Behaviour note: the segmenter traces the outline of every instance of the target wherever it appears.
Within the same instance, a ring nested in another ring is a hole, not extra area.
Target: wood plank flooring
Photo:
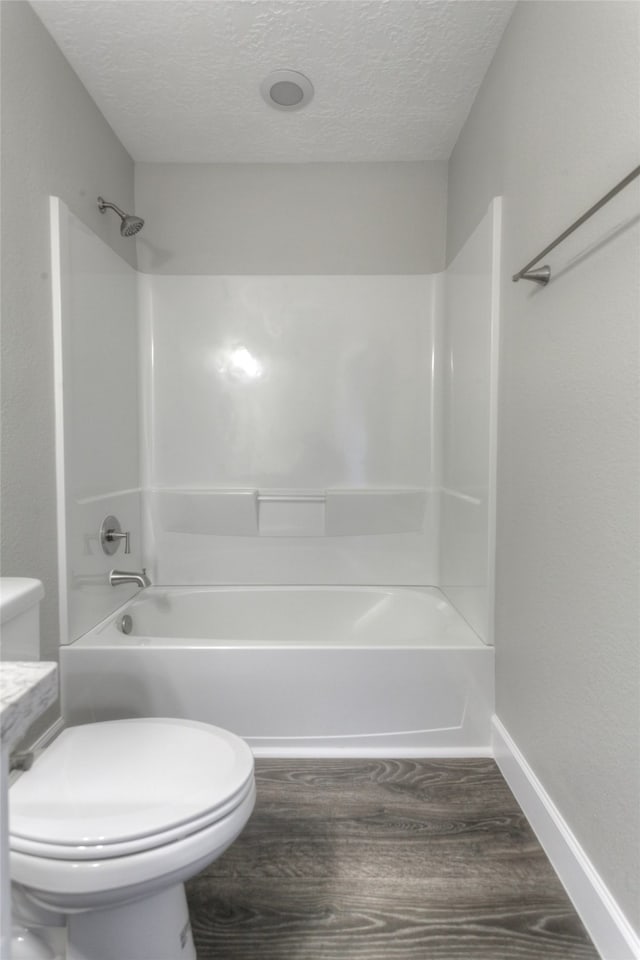
[[[199,960],[423,960],[596,960],[598,955],[522,813],[492,759],[453,760],[261,760],[256,763],[258,798],[254,814],[242,835],[222,857],[186,886]]]

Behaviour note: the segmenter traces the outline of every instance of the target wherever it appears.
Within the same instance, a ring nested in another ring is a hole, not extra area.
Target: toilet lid
[[[153,718],[112,721],[65,729],[28,770],[10,788],[10,837],[40,844],[71,848],[100,847],[108,857],[104,847],[162,834],[193,821],[213,822],[217,810],[225,816],[236,793],[242,797],[253,774],[253,756],[246,742],[228,731],[195,721]]]

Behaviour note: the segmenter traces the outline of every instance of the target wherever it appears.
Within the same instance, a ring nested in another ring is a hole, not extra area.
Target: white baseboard
[[[499,719],[495,715],[492,720],[494,753],[497,764],[548,857],[603,960],[640,960],[640,941],[587,856],[535,774]]]
[[[301,737],[298,744],[283,746],[275,744],[265,746],[255,739],[246,738],[256,758],[292,759],[438,759],[465,758],[493,758],[492,747],[435,747],[389,746],[342,747],[325,743],[319,746],[309,746],[308,741]]]

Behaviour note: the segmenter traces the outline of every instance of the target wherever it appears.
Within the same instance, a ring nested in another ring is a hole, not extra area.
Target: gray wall
[[[496,644],[498,714],[632,923],[640,926],[638,886],[640,743],[638,616],[638,312],[640,297],[639,188],[630,187],[547,259],[554,269],[553,283],[544,290],[508,278],[568,224],[638,163],[640,90],[638,47],[640,5],[623,2],[519,3],[453,153],[449,168],[448,241],[452,258],[495,195],[505,195],[504,267],[498,492]]]
[[[423,163],[199,164],[136,164],[136,205],[146,222],[145,230],[138,243],[139,266],[144,272],[166,274],[241,275],[270,274],[425,274],[443,270],[445,248],[447,169],[445,162]]]
[[[94,200],[100,193],[126,209],[133,205],[133,163],[27,2],[2,2],[2,60],[2,504],[1,545],[3,575],[35,576],[44,582],[46,593],[41,612],[43,659],[56,659],[58,645],[52,330],[50,278],[49,194],[57,195],[100,236],[135,265],[135,246],[120,238],[118,217],[100,214]]]

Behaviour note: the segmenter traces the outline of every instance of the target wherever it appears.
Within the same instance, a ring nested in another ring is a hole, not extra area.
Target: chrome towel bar
[[[637,166],[604,196],[593,205],[520,270],[512,276],[512,281],[516,282],[522,279],[531,280],[543,286],[547,284],[551,277],[551,271],[548,265],[532,269],[541,259],[563,241],[602,207],[636,178],[640,175],[640,166]]]

